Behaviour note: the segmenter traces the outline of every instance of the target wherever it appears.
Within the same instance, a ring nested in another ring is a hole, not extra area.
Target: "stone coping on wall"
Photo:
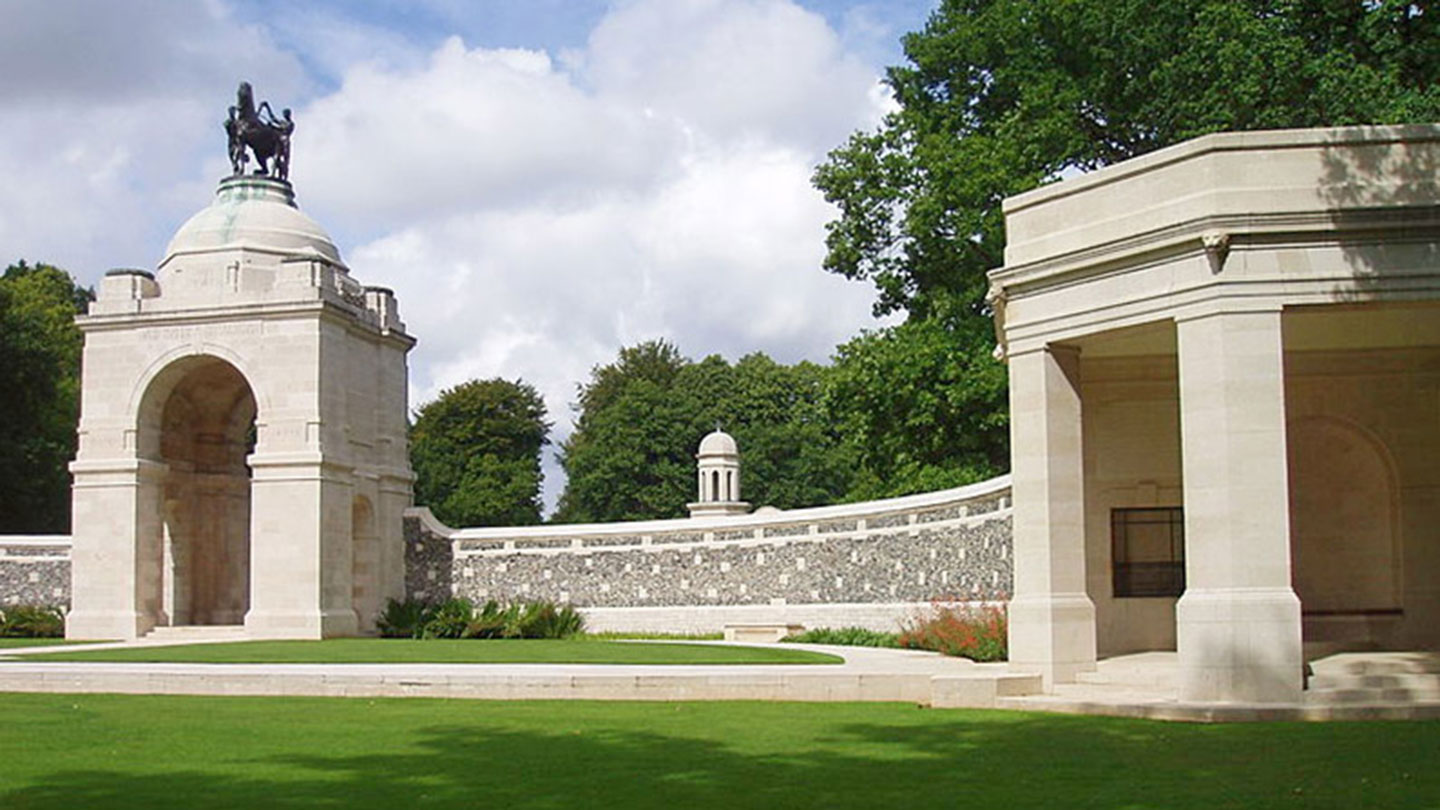
[[[72,542],[70,535],[0,535],[0,559],[19,562],[30,561],[40,562],[46,561],[69,560]]]
[[[743,515],[626,522],[453,529],[438,521],[426,506],[410,508],[405,514],[420,521],[425,531],[458,544],[457,553],[467,556],[490,553],[554,553],[593,549],[659,545],[670,546],[731,541],[773,542],[777,540],[822,540],[845,534],[916,529],[936,523],[979,518],[1010,508],[1010,477],[1006,475],[962,487],[889,499]]]

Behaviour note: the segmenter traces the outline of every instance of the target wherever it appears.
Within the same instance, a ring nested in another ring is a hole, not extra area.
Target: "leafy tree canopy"
[[[716,355],[694,362],[684,358],[672,343],[653,341],[622,349],[615,363],[595,367],[588,383],[580,387],[576,430],[563,445],[560,458],[569,478],[554,519],[558,522],[615,521],[685,516],[685,504],[695,499],[695,451],[701,437],[719,425],[736,437],[742,452],[742,494],[750,502],[788,508],[836,501],[847,491],[852,466],[821,408],[824,369],[811,363],[784,366],[759,353],[745,356],[733,365]]]
[[[545,406],[536,389],[520,380],[473,380],[446,390],[418,411],[410,435],[410,457],[416,476],[416,502],[429,507],[439,520],[453,526],[502,526],[540,523],[541,449],[549,440]]]
[[[846,500],[858,501],[930,491],[958,486],[998,475],[1008,468],[1008,421],[1005,401],[1007,392],[1005,369],[990,356],[985,338],[965,331],[991,328],[978,320],[955,322],[934,318],[910,320],[893,328],[866,332],[838,348],[828,376],[824,401],[826,412],[844,437],[858,466]]]
[[[923,30],[903,38],[908,64],[889,69],[887,79],[898,106],[875,132],[856,133],[817,169],[813,182],[840,211],[828,226],[826,270],[876,285],[876,314],[905,312],[907,323],[861,336],[840,348],[828,404],[857,443],[862,465],[852,497],[892,495],[972,481],[1003,470],[1008,453],[1004,366],[988,358],[995,343],[985,299],[988,271],[1003,264],[1003,199],[1077,171],[1090,170],[1214,131],[1440,120],[1440,15],[1430,3],[1381,0],[1100,0],[943,0]]]
[[[74,457],[79,406],[79,370],[83,339],[74,321],[94,296],[63,270],[44,264],[30,265],[22,261],[7,267],[0,279],[0,414],[4,415],[0,422],[0,533],[65,533],[70,529],[70,496],[68,462]]]
[[[923,30],[903,38],[909,65],[889,69],[887,80],[900,107],[874,133],[857,133],[818,168],[814,181],[841,213],[829,226],[825,269],[877,285],[877,313],[905,310],[921,318],[956,307],[961,314],[984,315],[985,272],[1003,263],[1002,200],[1075,170],[1090,170],[1212,131],[1438,120],[1440,116],[1440,16],[1430,3],[1371,0],[1078,0],[1038,3],[1031,0],[944,0]]]

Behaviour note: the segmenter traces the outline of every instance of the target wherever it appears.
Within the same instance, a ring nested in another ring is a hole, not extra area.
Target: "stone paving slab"
[[[818,645],[793,645],[842,656],[843,665],[731,665],[437,664],[225,664],[53,662],[26,658],[26,652],[57,651],[57,647],[0,650],[0,691],[22,692],[361,697],[419,697],[506,700],[566,699],[665,701],[691,700],[842,701],[899,701],[940,708],[994,708],[1197,722],[1229,722],[1440,719],[1440,701],[1275,705],[1183,703],[1176,698],[1173,653],[1149,653],[1106,660],[1080,683],[1059,685],[1049,694],[1042,694],[1039,675],[1011,672],[1006,664],[980,664],[921,651]]]
[[[286,695],[368,697],[435,697],[508,700],[563,699],[672,701],[689,700],[894,701],[933,705],[935,678],[978,682],[1009,677],[1006,670],[920,651],[803,644],[808,649],[839,655],[845,663],[833,665],[711,665],[457,664],[213,664],[44,661],[27,654],[57,651],[55,647],[8,649],[0,653],[0,691],[218,695]],[[994,706],[994,696],[1006,690],[993,688],[965,693],[985,706]],[[958,705],[951,689],[943,704]]]

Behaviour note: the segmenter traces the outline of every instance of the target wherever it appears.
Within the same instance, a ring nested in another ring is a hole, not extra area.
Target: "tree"
[[[558,522],[618,521],[684,516],[686,503],[695,499],[695,450],[701,437],[719,425],[736,437],[742,452],[742,489],[748,501],[785,508],[837,501],[847,489],[853,465],[820,408],[824,369],[811,363],[783,366],[760,353],[748,355],[734,365],[715,355],[697,362],[687,361],[671,343],[654,341],[622,349],[615,363],[596,367],[580,392],[575,432],[563,444],[560,459],[569,477],[554,520]]]
[[[77,285],[67,272],[46,264],[29,265],[22,261],[8,267],[0,278],[0,415],[0,533],[65,533],[70,529],[70,495],[68,463],[75,455],[79,402],[79,371],[83,339],[74,321],[94,296],[90,291]]]
[[[947,301],[967,314],[984,316],[985,272],[1003,263],[1002,200],[1076,170],[1089,170],[1214,131],[1436,120],[1440,115],[1440,17],[1427,2],[1333,0],[1081,0],[1040,4],[1028,0],[944,0],[922,31],[903,38],[909,65],[888,69],[887,80],[899,106],[875,133],[857,133],[816,170],[814,181],[841,213],[828,227],[825,269],[878,286],[877,311],[930,316]]]
[[[860,491],[896,494],[932,481],[961,482],[1006,456],[1004,368],[987,358],[994,346],[985,272],[1003,264],[1003,199],[1075,172],[1090,170],[1213,131],[1440,120],[1440,16],[1428,2],[1337,0],[1080,0],[1040,3],[1029,0],[943,0],[923,30],[903,38],[908,65],[890,68],[886,77],[898,106],[875,132],[856,133],[817,169],[813,182],[840,211],[828,227],[825,269],[877,286],[876,314],[906,312],[908,323],[862,337],[841,348],[831,408],[859,431],[866,464]],[[941,438],[965,458],[947,459],[930,442]],[[954,338],[949,348],[932,338],[944,332]]]
[[[974,320],[952,323],[936,318],[913,319],[892,328],[864,333],[838,349],[827,381],[824,403],[827,417],[838,425],[858,464],[846,500],[858,501],[943,489],[993,477],[1008,468],[1007,445],[1008,416],[1004,407],[1007,380],[1002,366],[989,355],[984,338],[965,334],[961,330],[990,327]]]
[[[540,452],[549,440],[545,406],[536,389],[520,380],[472,380],[449,389],[418,410],[410,435],[410,459],[416,474],[416,502],[429,507],[437,518],[452,526],[501,526],[539,524],[541,514],[540,489],[541,483]]]

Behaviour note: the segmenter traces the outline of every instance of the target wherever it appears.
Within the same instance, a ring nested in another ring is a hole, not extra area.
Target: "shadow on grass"
[[[1126,720],[1001,713],[921,711],[906,706],[769,704],[489,704],[435,702],[452,721],[405,727],[403,706],[382,704],[370,738],[364,738],[365,724],[344,720],[327,727],[257,727],[255,736],[242,737],[243,722],[201,732],[232,737],[190,741],[196,727],[128,749],[113,729],[103,732],[119,754],[111,766],[36,772],[24,787],[0,792],[0,806],[24,808],[183,807],[521,807],[956,807],[985,803],[991,807],[1108,807],[1429,806],[1440,801],[1440,781],[1433,768],[1440,723],[1192,727]],[[160,757],[140,763],[123,761],[135,755]],[[301,711],[299,721],[320,719]]]

